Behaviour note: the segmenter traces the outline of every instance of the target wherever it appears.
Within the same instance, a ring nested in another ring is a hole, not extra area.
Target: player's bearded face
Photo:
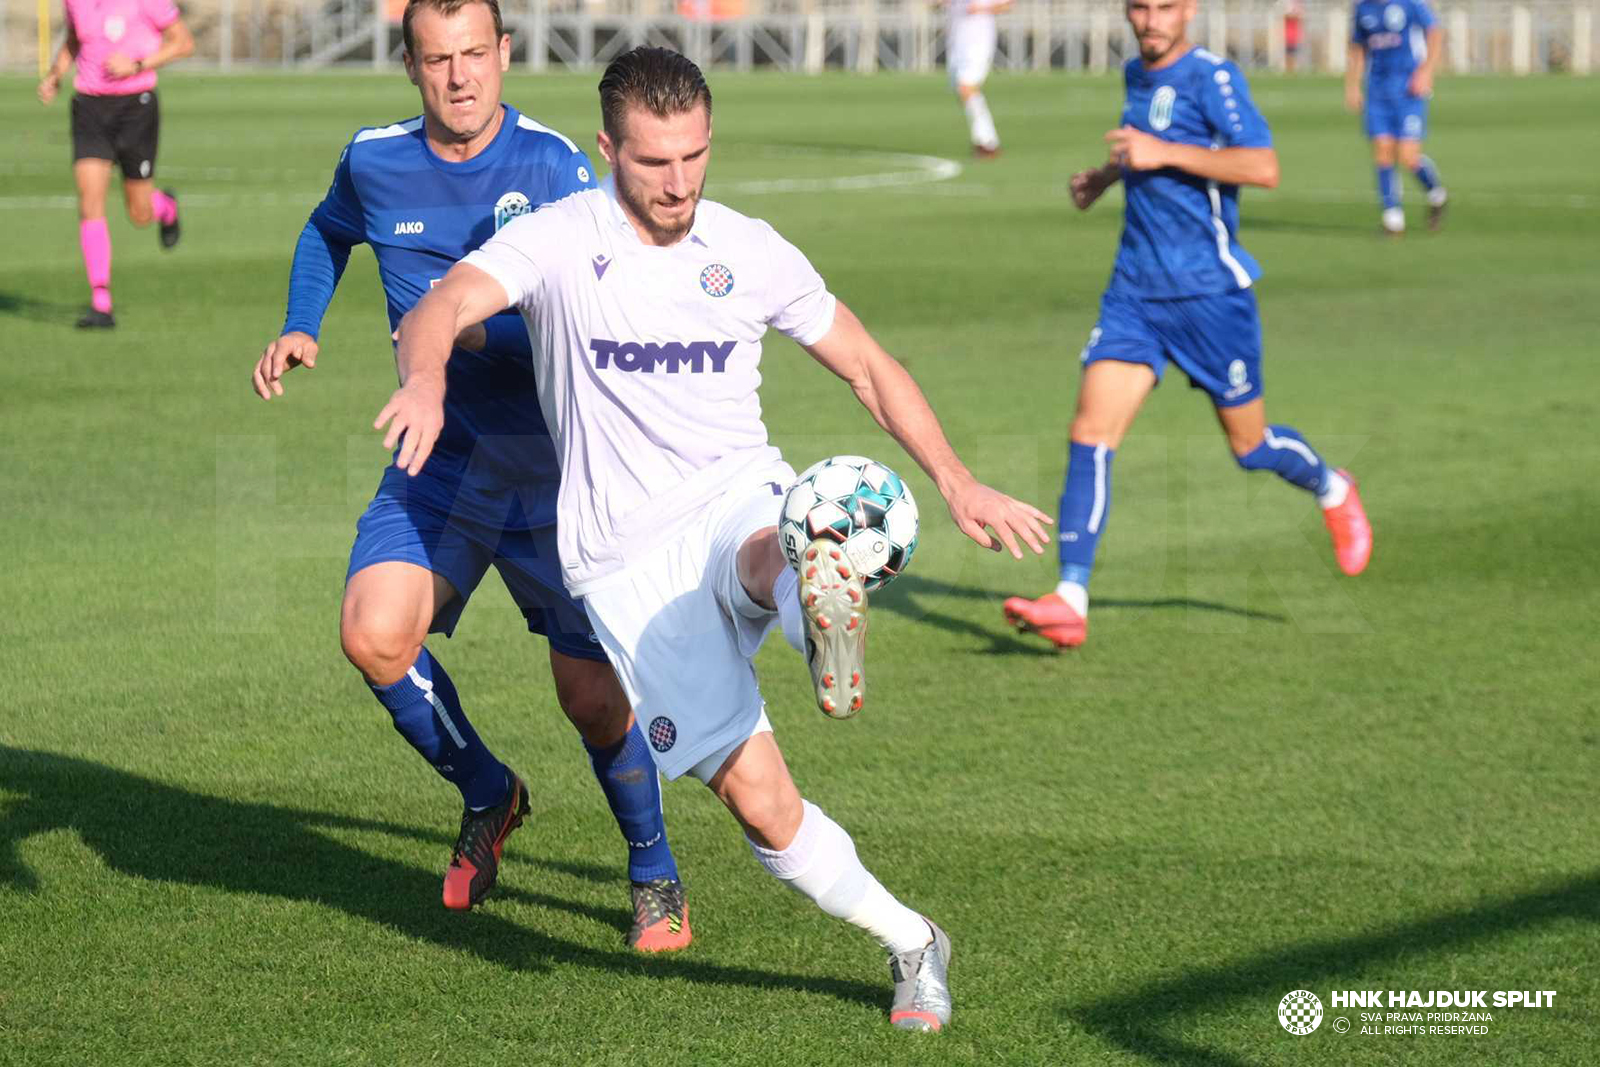
[[[1147,64],[1158,62],[1186,43],[1187,26],[1196,13],[1195,0],[1128,0],[1126,11],[1129,22],[1138,40],[1142,60]]]
[[[419,87],[430,127],[456,141],[470,141],[489,128],[499,114],[503,76],[509,65],[510,36],[496,38],[493,17],[486,3],[468,3],[448,17],[429,7],[417,11],[412,22],[415,53],[404,56],[409,77]]]
[[[705,181],[710,155],[711,122],[707,109],[700,107],[662,119],[643,108],[631,108],[626,112],[619,141],[613,143],[603,131],[600,135],[600,148],[612,169],[618,197],[635,225],[645,231],[655,244],[672,244],[690,231]]]

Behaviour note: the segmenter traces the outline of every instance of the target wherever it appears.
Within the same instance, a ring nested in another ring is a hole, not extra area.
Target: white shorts
[[[592,625],[630,700],[659,770],[672,780],[692,770],[699,776],[712,755],[722,755],[703,777],[709,778],[735,747],[767,726],[752,659],[778,616],[751,601],[737,578],[737,551],[753,533],[779,523],[783,494],[796,477],[792,468],[782,461],[752,470],[711,502],[681,535],[638,559],[582,599]]]
[[[953,87],[961,85],[980,86],[989,75],[997,45],[997,26],[992,16],[971,16],[953,20],[949,23],[946,46],[946,61],[950,82]]]

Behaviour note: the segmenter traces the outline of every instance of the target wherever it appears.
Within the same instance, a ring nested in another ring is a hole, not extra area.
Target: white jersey
[[[611,179],[600,188],[580,192],[511,222],[463,261],[496,278],[529,327],[541,409],[552,434],[562,471],[558,505],[558,539],[564,580],[572,595],[581,597],[681,530],[742,471],[782,459],[768,441],[759,403],[761,340],[770,324],[804,346],[819,341],[833,325],[836,301],[805,256],[766,223],[702,199],[690,234],[669,247],[642,243],[618,204]]]

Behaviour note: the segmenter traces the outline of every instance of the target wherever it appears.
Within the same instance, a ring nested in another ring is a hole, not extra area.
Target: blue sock
[[[1271,470],[1290,483],[1320,495],[1328,490],[1329,469],[1321,458],[1292,427],[1280,425],[1267,426],[1265,438],[1255,449],[1243,456],[1236,457],[1238,464],[1246,470]]]
[[[1424,155],[1419,158],[1418,166],[1411,171],[1418,181],[1423,185],[1426,190],[1431,191],[1441,184],[1441,179],[1436,167],[1431,158]]]
[[[661,795],[657,769],[637,720],[625,736],[613,745],[599,750],[585,743],[594,771],[629,849],[629,876],[632,881],[645,882],[661,878],[679,879],[679,871],[667,840],[661,806]]]
[[[1379,193],[1384,209],[1397,208],[1401,205],[1400,187],[1396,178],[1395,168],[1391,166],[1378,166],[1376,169]]]
[[[1087,587],[1101,530],[1104,526],[1110,503],[1111,468],[1114,450],[1104,445],[1090,445],[1071,442],[1069,449],[1069,463],[1058,511],[1058,555],[1060,566],[1060,579]]]
[[[395,728],[442,776],[460,789],[465,805],[480,809],[500,803],[506,796],[510,776],[504,766],[489,752],[466,717],[448,674],[424,647],[404,678],[386,687],[371,686],[373,693],[393,717]]]

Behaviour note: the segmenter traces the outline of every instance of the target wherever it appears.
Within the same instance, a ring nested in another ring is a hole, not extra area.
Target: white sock
[[[997,148],[1000,143],[995,125],[982,93],[976,93],[965,101],[963,106],[969,122],[970,137],[973,144],[990,149]]]
[[[1078,613],[1080,617],[1086,618],[1088,603],[1088,594],[1085,586],[1075,582],[1060,581],[1055,590],[1056,594]]]
[[[864,929],[893,955],[913,951],[928,944],[932,935],[927,922],[916,912],[897,901],[860,863],[851,836],[814,805],[804,799],[801,828],[787,849],[776,851],[748,842],[758,861],[773,875],[812,900],[828,914]]]
[[[1438,207],[1444,205],[1448,199],[1448,194],[1446,188],[1441,185],[1437,185],[1427,192],[1427,199],[1430,206]]]
[[[798,651],[805,653],[805,625],[798,594],[798,577],[793,568],[784,565],[774,582],[772,592],[782,631],[787,642]]]
[[[1348,481],[1336,471],[1328,470],[1328,484],[1326,490],[1318,495],[1319,505],[1325,510],[1337,507],[1343,504],[1347,497],[1350,486]]]

